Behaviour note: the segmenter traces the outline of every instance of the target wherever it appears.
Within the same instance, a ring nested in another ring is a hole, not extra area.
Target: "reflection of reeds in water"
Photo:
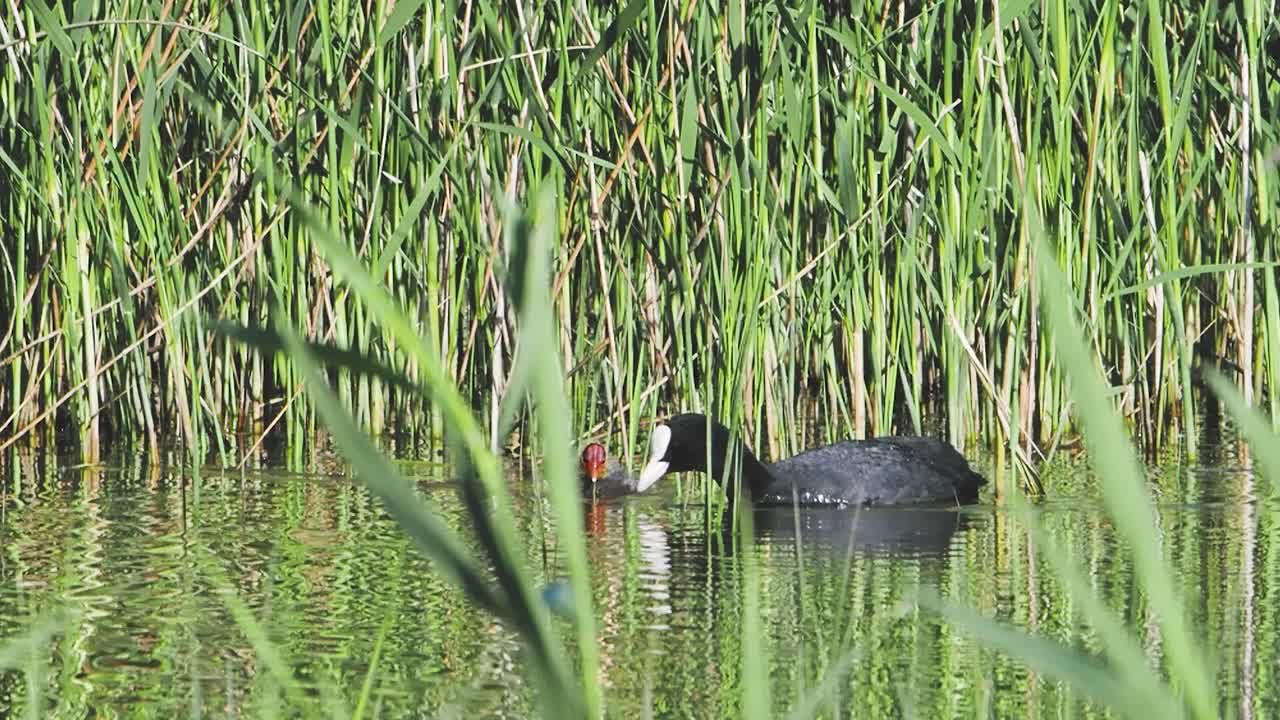
[[[346,480],[283,474],[206,474],[199,503],[189,495],[185,533],[176,477],[147,489],[142,469],[103,473],[96,498],[102,556],[91,589],[76,588],[85,575],[75,564],[85,535],[81,481],[48,482],[34,502],[8,506],[4,547],[19,558],[0,563],[0,624],[22,621],[21,607],[49,607],[59,598],[111,596],[113,609],[82,632],[76,624],[58,623],[65,636],[39,652],[50,680],[62,661],[79,671],[69,686],[53,686],[103,708],[142,692],[159,708],[181,715],[194,684],[209,715],[226,703],[248,716],[262,710],[259,698],[283,695],[257,649],[224,608],[223,592],[240,596],[305,689],[323,681],[353,709],[367,675],[383,711],[523,716],[533,713],[518,640],[506,624],[494,621],[444,584],[433,566],[417,557],[371,496]],[[1100,630],[1083,621],[1086,611],[1039,549],[1051,547],[1082,561],[1087,580],[1126,620],[1121,632],[1140,633],[1151,662],[1162,662],[1168,650],[1128,554],[1092,491],[1083,488],[1078,497],[1042,502],[1039,520],[1050,541],[1034,536],[1017,512],[995,507],[968,508],[947,549],[858,546],[875,524],[844,534],[820,516],[768,526],[768,513],[756,526],[761,617],[775,708],[858,708],[860,716],[965,716],[981,706],[1009,713],[1101,712],[1104,706],[1013,658],[990,650],[912,603],[917,585],[941,587],[952,600],[1073,647],[1101,652]],[[738,550],[705,531],[701,508],[641,497],[607,505],[605,534],[587,535],[596,600],[602,687],[611,713],[640,715],[648,697],[654,708],[693,708],[718,717],[738,715],[743,607]],[[1271,707],[1267,676],[1277,649],[1267,640],[1278,616],[1267,601],[1275,584],[1276,515],[1266,500],[1255,504],[1252,570],[1247,555],[1243,509],[1234,501],[1251,486],[1262,497],[1271,485],[1232,463],[1234,451],[1194,471],[1195,484],[1182,482],[1176,457],[1158,469],[1165,495],[1156,508],[1174,573],[1198,593],[1190,611],[1198,631],[1214,639],[1224,714],[1244,715],[1249,690],[1255,718]],[[426,494],[456,526],[464,509],[452,494]],[[515,511],[522,527],[541,533],[537,505],[526,502]],[[665,544],[666,561],[646,555]],[[665,588],[672,614],[660,612]],[[440,474],[416,483],[430,488]],[[10,572],[31,581],[10,583]],[[25,687],[22,666],[13,676]]]

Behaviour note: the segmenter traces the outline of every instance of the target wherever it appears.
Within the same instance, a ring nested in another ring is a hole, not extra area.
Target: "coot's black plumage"
[[[890,505],[952,503],[973,503],[986,480],[971,469],[967,461],[949,444],[932,438],[903,436],[847,441],[808,451],[765,466],[721,424],[700,414],[681,414],[656,427],[651,442],[651,456],[635,485],[640,493],[668,472],[707,471],[709,458],[711,476],[724,485],[729,447],[740,448],[741,476],[755,505]],[[735,488],[726,484],[726,489],[731,495]]]

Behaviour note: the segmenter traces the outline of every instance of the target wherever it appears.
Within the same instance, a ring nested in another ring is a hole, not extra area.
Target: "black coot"
[[[620,497],[638,492],[636,482],[616,458],[608,455],[604,447],[598,443],[591,443],[584,448],[580,457],[580,484],[583,497],[607,498]]]
[[[940,503],[959,504],[975,502],[985,479],[971,469],[966,460],[948,443],[927,437],[886,437],[857,441],[848,441],[810,450],[769,465],[763,464],[722,425],[700,414],[681,414],[654,428],[650,446],[650,458],[634,487],[641,493],[668,472],[707,471],[710,458],[710,474],[722,485],[727,467],[727,452],[731,445],[741,449],[741,476],[747,486],[754,505],[894,505]],[[731,495],[735,488],[725,486]]]

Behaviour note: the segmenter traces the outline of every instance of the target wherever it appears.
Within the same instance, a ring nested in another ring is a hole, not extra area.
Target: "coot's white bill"
[[[671,430],[666,424],[660,424],[654,428],[651,438],[649,460],[643,469],[638,480],[636,492],[644,492],[665,474],[669,466],[668,462],[664,460],[671,438]]]

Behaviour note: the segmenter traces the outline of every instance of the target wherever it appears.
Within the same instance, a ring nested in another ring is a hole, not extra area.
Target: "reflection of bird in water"
[[[805,549],[814,548],[826,551],[919,556],[938,556],[948,553],[955,532],[967,526],[973,516],[950,508],[897,508],[879,507],[848,509],[811,507],[807,508],[758,508],[751,514],[757,540],[769,544],[794,543],[798,539]]]
[[[660,615],[668,615],[672,612],[669,587],[671,570],[670,552],[667,532],[659,523],[645,513],[637,513],[635,522],[639,557],[641,562],[636,574],[641,590],[652,600],[651,611]],[[609,537],[609,525],[611,516],[621,522],[626,518],[626,510],[622,505],[593,502],[584,509],[584,526],[587,536],[596,540],[591,546],[603,547],[616,543],[625,544],[625,527],[620,525],[624,535],[615,539]],[[607,604],[620,592],[625,573],[622,568],[599,567],[599,572],[607,573],[609,596],[603,601]],[[599,559],[605,561],[611,558],[607,555]]]
[[[670,584],[672,567],[667,533],[659,523],[643,512],[635,513],[636,549],[639,563],[631,565],[628,552],[617,552],[629,544],[626,521],[635,506],[593,501],[584,506],[584,528],[588,539],[588,552],[592,567],[594,593],[601,622],[598,637],[601,682],[610,686],[616,659],[616,645],[626,639],[628,632],[624,628],[637,621],[647,630],[669,630],[668,618],[672,613]],[[636,569],[633,577],[628,571],[629,564]]]
[[[605,537],[608,529],[608,519],[615,511],[603,500],[627,496],[639,492],[636,480],[617,459],[609,455],[600,443],[591,443],[584,448],[580,456],[579,472],[580,486],[584,497],[592,499],[584,518],[584,528],[588,537]],[[655,603],[651,609],[658,614],[670,614],[669,576],[671,568],[667,546],[667,533],[646,515],[640,514],[636,519],[640,556],[643,563],[638,575],[643,589],[648,590]]]
[[[586,507],[584,515],[584,531],[588,537],[599,537],[605,535],[607,528],[607,521],[609,513],[609,506],[603,503],[593,501]]]
[[[649,595],[653,603],[649,609],[656,615],[671,615],[670,592],[671,560],[667,532],[642,513],[637,518],[637,525],[639,548],[644,568],[638,573],[642,589]]]
[[[927,561],[930,566],[945,566],[958,531],[982,524],[982,516],[945,508],[800,508],[757,508],[750,512],[754,544],[773,564],[790,565],[786,558],[796,551],[811,571],[815,566],[842,567],[851,557],[882,558],[893,564],[898,559]],[[705,601],[713,606],[719,603],[721,594],[738,592],[732,579],[742,547],[741,527],[735,524],[733,512],[712,519],[709,533],[701,522],[670,529],[668,560],[675,569],[671,580],[676,591],[671,605],[679,612],[690,600],[682,597],[692,578],[709,594]]]

